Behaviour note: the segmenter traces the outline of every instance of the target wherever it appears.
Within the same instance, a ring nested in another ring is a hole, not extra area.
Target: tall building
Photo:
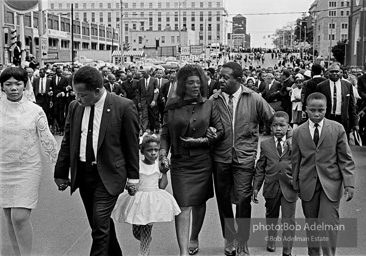
[[[362,68],[366,62],[366,9],[365,11],[366,5],[366,0],[351,0],[351,12],[349,18],[349,40],[346,46],[346,65],[356,67]]]
[[[232,18],[232,33],[231,37],[232,41],[232,45],[230,45],[236,49],[245,48],[249,48],[250,46],[250,35],[246,33],[246,17],[245,17],[240,14],[238,14]]]
[[[117,27],[122,23],[122,33],[124,43],[131,43],[131,35],[130,31],[145,31],[184,30],[189,29],[195,31],[199,31],[199,43],[205,45],[218,42],[223,44],[227,44],[227,33],[226,22],[228,14],[225,5],[226,0],[218,0],[214,1],[208,0],[202,0],[198,1],[192,0],[166,0],[162,1],[154,0],[108,0],[97,0],[93,1],[85,0],[49,0],[49,12],[65,12],[70,11],[71,2],[74,4],[74,17],[82,21],[94,22],[108,26]]]
[[[314,27],[313,31],[314,35],[313,40],[314,49],[318,54],[318,56],[322,56],[325,60],[329,60],[329,54],[332,58],[331,48],[336,45],[338,41],[347,40],[348,38],[348,18],[350,14],[350,1],[340,0],[315,0],[311,6],[309,10],[310,14],[312,18],[312,23]]]

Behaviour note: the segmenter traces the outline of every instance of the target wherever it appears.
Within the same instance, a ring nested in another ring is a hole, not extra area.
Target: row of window
[[[340,16],[346,16],[344,15],[349,16],[350,11],[345,11],[347,12],[343,11],[340,11]],[[329,16],[337,16],[337,11],[331,10],[333,11],[329,11]]]
[[[335,34],[328,34],[328,40],[335,40]],[[341,38],[342,42],[343,40],[347,40],[348,38],[348,34],[341,34]],[[318,37],[318,41],[319,43],[321,38],[319,35]]]
[[[105,8],[105,7],[109,9],[114,8],[119,9],[120,7],[120,3],[115,3],[115,4],[112,8],[112,3],[99,3],[99,5],[94,4],[93,2],[88,4],[86,3],[82,3],[82,5],[78,3],[74,3],[74,8],[77,9],[81,8],[86,9],[90,6],[90,9],[94,9],[97,7],[101,8],[101,9]],[[130,5],[128,4],[130,3],[124,3],[122,7],[127,9],[128,8],[146,8],[144,7],[152,8],[156,7],[160,9],[160,8],[164,8],[163,7],[163,3],[159,2],[154,6],[154,2],[150,2],[145,6],[144,2],[139,3],[139,7],[135,2]],[[175,2],[174,4],[169,2],[165,3],[165,8],[180,8],[180,4],[183,8],[187,8],[187,3],[185,2]],[[208,1],[207,6],[204,6],[204,2],[200,2],[199,4],[193,1],[189,4],[191,8],[195,8],[199,6],[201,8],[208,7],[206,8],[211,8],[213,7],[213,3]],[[58,7],[59,9],[63,9],[64,5],[64,3],[58,3]],[[66,8],[68,9],[72,8],[70,3],[66,3]],[[55,9],[55,3],[51,3],[50,6],[51,9]],[[220,2],[216,2],[216,6],[214,7],[221,7],[221,6]]]
[[[342,23],[341,25],[341,29],[348,29],[348,23]],[[333,23],[329,23],[329,29],[335,29],[335,25],[337,24]]]
[[[145,22],[140,22],[140,26],[138,29],[137,24],[138,23],[132,23],[132,28],[130,25],[130,24],[125,23],[125,31],[129,31],[130,27],[132,30],[139,30],[144,31],[145,29]],[[158,24],[158,28],[157,29],[158,31],[162,31],[164,29],[169,30],[171,30],[172,29],[169,24],[165,25],[167,26],[163,28],[162,25],[163,24]],[[207,31],[213,31],[213,25],[211,24],[207,24]],[[221,25],[220,24],[216,24],[216,30],[219,34],[221,27]],[[200,24],[199,31],[204,31],[204,24]],[[196,30],[196,28],[195,24],[191,24],[191,30]],[[175,24],[174,30],[179,30],[178,24]],[[185,24],[183,24],[183,29],[184,31],[187,27],[187,25]],[[150,25],[148,30],[153,30],[153,27],[151,26]]]
[[[340,3],[341,7],[349,7],[350,5],[350,1],[341,1]],[[337,7],[337,2],[333,1],[330,1],[328,4],[329,7]]]

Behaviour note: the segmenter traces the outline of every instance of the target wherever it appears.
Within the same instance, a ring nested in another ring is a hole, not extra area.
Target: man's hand
[[[348,187],[350,186],[346,187],[345,186],[344,195],[346,197],[346,201],[349,201],[353,198],[354,194],[354,188],[352,187]]]
[[[53,91],[49,91],[48,94],[49,96],[53,96]]]
[[[139,184],[131,183],[127,182],[126,187],[127,191],[128,189],[128,193],[130,196],[134,196],[138,190],[138,186],[137,185]]]
[[[70,184],[71,186],[71,180],[69,179],[59,179],[55,178],[54,180],[56,184],[58,187],[59,191],[64,191]]]
[[[153,107],[157,104],[156,103],[155,101],[152,101],[150,106]]]
[[[353,129],[354,130],[358,132],[359,132],[359,126],[354,126]]]
[[[210,139],[216,139],[217,137],[216,128],[212,127],[209,127],[206,131],[206,137],[208,137]]]
[[[252,201],[256,204],[260,203],[259,202],[258,198],[257,200],[258,190],[254,189],[253,192],[252,197]]]
[[[365,114],[365,113],[362,109],[358,114],[359,117],[363,117]]]

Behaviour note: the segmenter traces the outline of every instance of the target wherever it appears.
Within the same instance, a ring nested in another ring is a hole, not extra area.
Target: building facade
[[[366,0],[351,0],[351,12],[349,18],[349,40],[346,46],[346,62],[345,60],[347,66],[363,68],[366,61],[366,4]]]
[[[130,31],[157,31],[172,30],[176,31],[189,29],[198,32],[199,43],[206,46],[216,42],[227,45],[227,29],[226,22],[228,14],[225,5],[226,0],[218,0],[214,1],[208,0],[202,0],[198,1],[192,0],[166,0],[162,1],[150,0],[140,1],[142,0],[97,0],[93,1],[83,0],[49,0],[49,4],[48,8],[50,12],[69,12],[73,2],[74,6],[75,18],[81,21],[97,23],[113,27],[120,27],[122,37],[124,43],[131,43],[131,35]]]
[[[247,18],[239,14],[232,18],[232,29],[231,40],[231,44],[230,46],[237,50],[245,48],[250,48],[250,35],[246,33],[246,26],[247,24],[246,19]]]
[[[42,60],[45,62],[72,62],[71,54],[72,44],[73,42],[74,56],[76,58],[78,50],[108,50],[112,52],[112,45],[114,50],[118,49],[119,45],[118,31],[111,27],[106,26],[94,23],[89,23],[78,20],[71,21],[70,13],[66,16],[59,14],[57,15],[49,13],[46,11],[43,16],[45,23],[43,38],[46,38],[47,57]],[[14,30],[20,31],[19,15],[10,9],[1,1],[0,6],[1,15],[0,22],[0,33],[3,39],[0,41],[1,53],[0,63],[12,63],[11,32]],[[27,53],[35,56],[39,56],[40,46],[40,38],[38,29],[39,23],[39,11],[33,11],[24,14],[24,25],[25,43],[24,47]],[[73,41],[71,35],[71,27],[73,24]],[[17,34],[17,41],[19,38],[19,31]]]
[[[348,40],[348,18],[350,14],[350,1],[338,0],[316,0],[311,6],[309,10],[314,28],[313,31],[314,35],[313,40],[314,49],[318,54],[318,56],[328,59],[332,57],[331,48],[336,45],[338,41]]]

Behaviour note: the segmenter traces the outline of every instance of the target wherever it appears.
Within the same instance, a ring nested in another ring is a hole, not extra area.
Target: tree
[[[332,53],[334,57],[339,63],[343,65],[344,63],[345,58],[345,54],[346,40],[341,40],[343,41],[338,41],[336,45],[332,47]]]

